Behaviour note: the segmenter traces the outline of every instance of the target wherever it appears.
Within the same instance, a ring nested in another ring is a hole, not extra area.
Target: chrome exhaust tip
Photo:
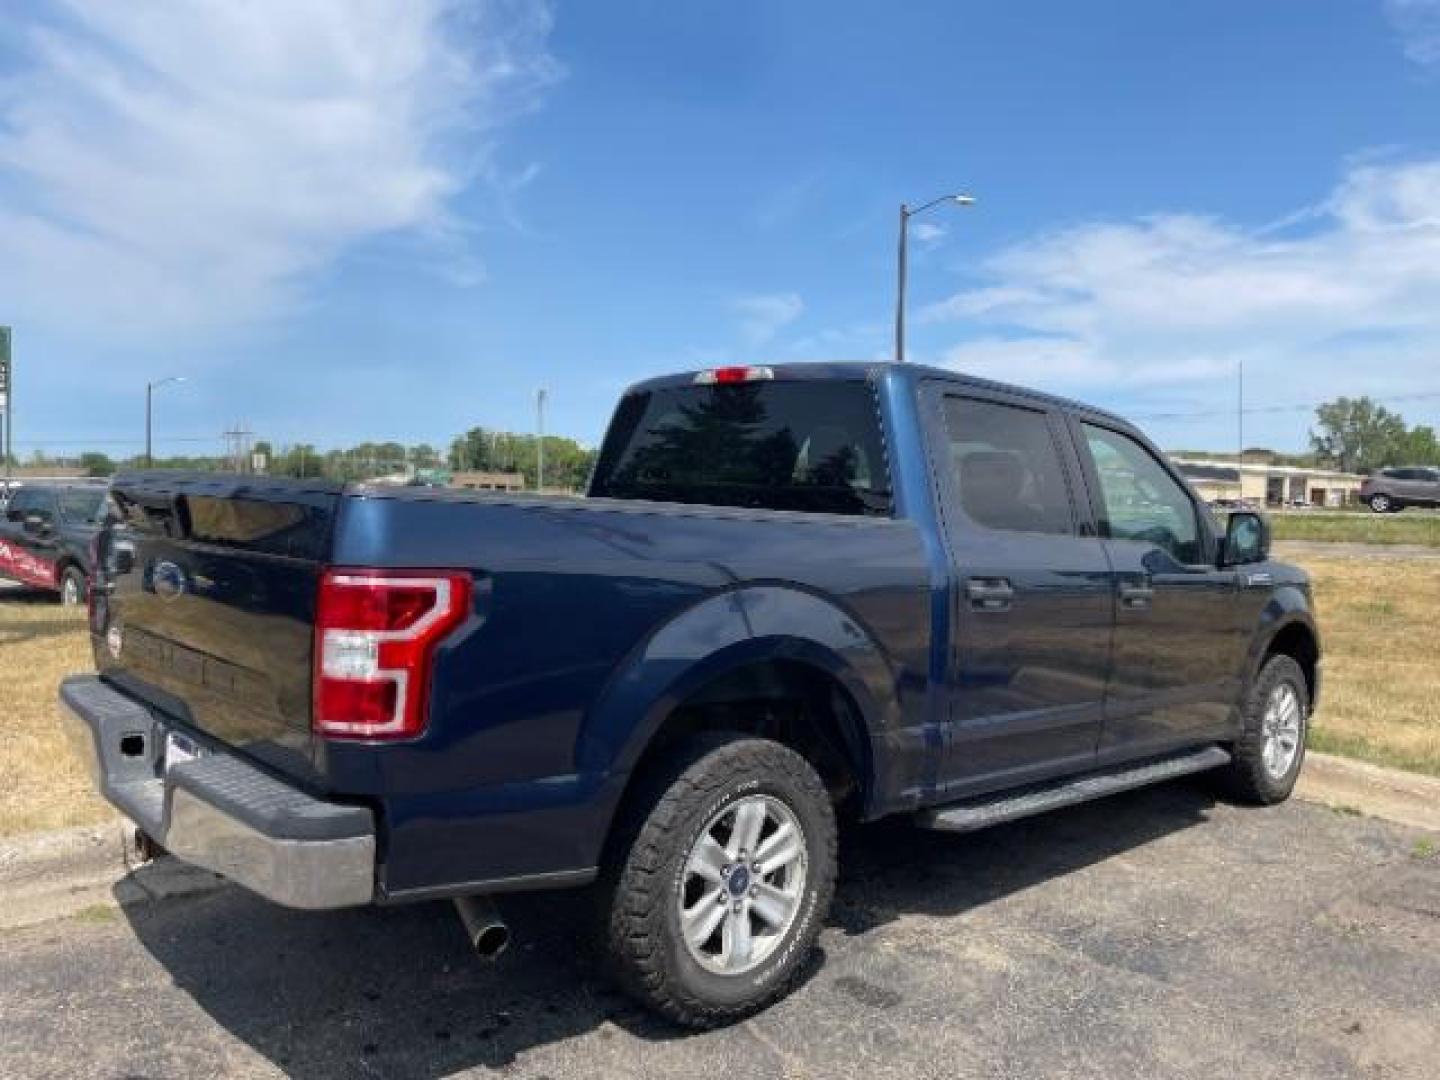
[[[455,898],[454,903],[472,947],[480,958],[487,961],[494,961],[506,950],[510,942],[510,932],[508,926],[500,916],[492,900],[485,896],[462,896]]]

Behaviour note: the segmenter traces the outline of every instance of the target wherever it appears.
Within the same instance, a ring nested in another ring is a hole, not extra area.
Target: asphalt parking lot
[[[1217,803],[1194,781],[1125,796],[966,837],[921,833],[899,823],[857,830],[843,847],[843,881],[820,956],[796,995],[746,1024],[702,1035],[676,1032],[618,997],[583,956],[580,893],[514,901],[507,907],[518,944],[493,968],[469,957],[449,905],[318,914],[284,912],[235,889],[84,915],[0,937],[0,1075],[7,1077],[369,1076],[434,1077],[497,1071],[525,1077],[1155,1077],[1433,1077],[1440,1054],[1440,861],[1431,835],[1296,802],[1264,812]]]

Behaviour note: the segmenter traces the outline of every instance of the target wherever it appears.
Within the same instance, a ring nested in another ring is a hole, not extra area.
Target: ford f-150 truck
[[[584,499],[141,472],[115,479],[116,521],[101,534],[89,612],[97,670],[62,683],[62,710],[105,795],[157,845],[283,904],[308,909],[453,897],[478,950],[493,954],[507,940],[490,895],[596,883],[604,944],[625,987],[677,1022],[704,1027],[751,1013],[786,991],[822,929],[836,878],[836,821],[908,815],[919,828],[964,831],[1201,770],[1214,770],[1238,799],[1273,804],[1292,792],[1321,675],[1320,650],[1306,574],[1269,558],[1267,523],[1254,513],[1231,514],[1223,530],[1162,454],[1126,421],[1081,404],[920,366],[827,364],[717,369],[644,381],[622,396]]]

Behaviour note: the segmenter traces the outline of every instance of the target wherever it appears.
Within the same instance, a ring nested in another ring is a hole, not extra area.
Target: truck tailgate
[[[317,584],[329,547],[342,488],[317,482],[149,473],[118,477],[112,491],[121,520],[102,534],[93,621],[97,665],[106,679],[204,733],[300,778],[318,783],[310,734],[312,634]]]

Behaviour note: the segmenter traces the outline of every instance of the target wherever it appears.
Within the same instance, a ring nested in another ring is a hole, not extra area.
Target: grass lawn
[[[1379,515],[1367,511],[1351,512],[1305,511],[1269,515],[1275,540],[1347,542],[1374,544],[1407,544],[1440,547],[1440,513],[1422,510],[1409,510],[1396,514]]]
[[[1318,557],[1298,559],[1312,574],[1325,655],[1322,697],[1309,741],[1313,748],[1440,776],[1440,561],[1421,559],[1375,563],[1357,558]]]
[[[0,591],[0,714],[6,727],[6,738],[0,741],[0,835],[89,823],[114,816],[107,804],[94,794],[88,776],[72,753],[57,720],[56,689],[62,675],[92,667],[83,609],[63,609],[48,596],[6,588]]]
[[[1303,558],[1313,577],[1326,654],[1324,693],[1310,741],[1314,748],[1440,776],[1440,560],[1389,561],[1379,566],[1360,558]],[[91,667],[84,616],[32,595],[0,590],[0,702],[9,737],[0,743],[0,835],[91,822],[109,817],[107,806],[96,796],[58,727],[54,702],[56,687],[62,675]]]

